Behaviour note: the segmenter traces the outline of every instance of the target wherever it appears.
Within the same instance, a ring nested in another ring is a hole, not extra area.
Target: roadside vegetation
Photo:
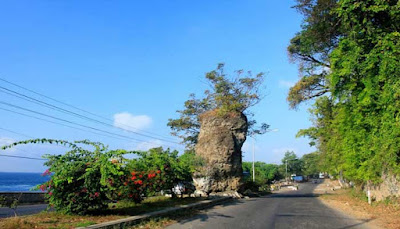
[[[318,177],[320,171],[318,163],[319,163],[319,155],[316,153],[305,154],[300,158],[292,151],[287,151],[284,156],[279,165],[275,164],[270,164],[263,162],[258,161],[254,163],[255,176],[255,180],[253,183],[253,173],[252,162],[243,162],[242,164],[243,170],[245,174],[243,181],[244,181],[244,185],[243,189],[249,189],[254,192],[257,191],[270,191],[270,186],[273,182],[281,180],[294,174],[301,176],[305,178],[314,178]]]
[[[298,136],[308,136],[311,140],[311,145],[317,146],[322,170],[363,187],[381,183],[383,174],[400,176],[400,137],[399,133],[400,95],[400,6],[397,0],[378,1],[374,0],[297,0],[296,8],[304,17],[302,30],[296,34],[291,41],[288,50],[291,59],[299,65],[300,80],[291,88],[287,99],[291,108],[297,108],[300,103],[311,100],[315,101],[310,110],[313,120],[313,126],[299,131]]]
[[[110,150],[102,143],[86,141],[78,141],[72,142],[48,139],[35,139],[13,143],[3,148],[24,144],[59,144],[70,147],[70,151],[60,155],[47,155],[45,164],[49,168],[42,174],[51,178],[43,184],[38,185],[37,189],[45,191],[49,206],[53,207],[57,212],[82,215],[92,212],[102,212],[110,208],[111,204],[120,201],[130,201],[138,204],[142,202],[144,198],[154,196],[162,191],[174,194],[172,190],[177,183],[191,180],[191,174],[195,171],[196,167],[201,165],[201,161],[193,153],[187,152],[178,157],[178,152],[156,148],[145,151]],[[130,154],[137,155],[132,160],[125,157]]]
[[[41,228],[45,229],[52,228],[71,228],[87,226],[95,224],[123,218],[134,215],[136,215],[159,210],[175,206],[189,204],[203,199],[199,198],[172,198],[161,196],[151,197],[147,198],[140,203],[135,203],[130,200],[125,200],[115,203],[109,204],[109,208],[102,211],[89,211],[86,215],[66,214],[59,212],[44,212],[34,215],[14,217],[4,219],[0,219],[0,228],[15,229],[24,229]]]
[[[359,188],[349,189],[341,189],[332,191],[331,188],[338,185],[338,181],[326,180],[316,188],[323,192],[328,194],[319,195],[319,199],[325,204],[333,209],[337,209],[354,218],[360,219],[367,223],[368,226],[372,226],[372,228],[399,228],[400,222],[400,204],[396,199],[390,198],[380,202],[373,202],[372,205],[368,205],[367,199],[363,191]],[[329,188],[326,184],[330,184]]]

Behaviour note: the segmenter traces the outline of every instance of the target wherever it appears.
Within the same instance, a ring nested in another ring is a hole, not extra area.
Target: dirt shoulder
[[[194,203],[204,200],[204,198],[171,198],[159,196],[160,197],[153,197],[145,199],[142,203],[136,204],[131,201],[121,201],[116,204],[111,204],[110,209],[100,212],[95,212],[91,215],[79,216],[81,215],[67,215],[55,212],[42,212],[37,214],[15,217],[4,218],[0,219],[0,229],[30,229],[35,228],[39,229],[62,228],[68,229],[70,228],[83,227],[91,225],[125,218],[150,212],[166,209],[172,207]]]
[[[358,219],[369,221],[367,224],[370,228],[388,228],[392,229],[396,228],[400,228],[400,206],[394,202],[390,203],[385,202],[375,203],[369,205],[363,196],[351,189],[341,189],[337,181],[324,180],[324,182],[318,185],[314,191],[316,194],[320,194],[319,198],[321,202],[330,207]]]

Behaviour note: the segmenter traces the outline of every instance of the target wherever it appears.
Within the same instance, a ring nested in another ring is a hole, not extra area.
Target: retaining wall
[[[0,192],[0,196],[10,197],[14,197],[19,198],[19,202],[20,204],[31,203],[37,204],[40,203],[45,203],[45,193],[43,192]]]

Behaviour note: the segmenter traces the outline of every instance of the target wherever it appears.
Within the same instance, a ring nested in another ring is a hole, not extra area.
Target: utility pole
[[[251,138],[253,138],[252,155],[253,157],[252,169],[253,171],[251,172],[253,172],[252,176],[253,178],[253,182],[255,182],[255,139],[254,134],[250,135]],[[278,129],[274,129],[266,131],[267,132],[276,132],[280,130]]]
[[[288,181],[288,175],[287,177],[288,173],[287,175],[288,171],[288,160],[287,159],[285,160],[286,164],[286,181]]]
[[[253,172],[253,182],[255,182],[255,139],[253,138],[252,154],[253,158],[252,168]]]

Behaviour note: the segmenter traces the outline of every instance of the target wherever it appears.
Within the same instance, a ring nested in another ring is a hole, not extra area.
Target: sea
[[[39,184],[41,184],[49,180],[49,176],[42,176],[42,173],[25,173],[5,172],[0,172],[0,192],[9,191],[38,191],[36,190],[31,190]]]

